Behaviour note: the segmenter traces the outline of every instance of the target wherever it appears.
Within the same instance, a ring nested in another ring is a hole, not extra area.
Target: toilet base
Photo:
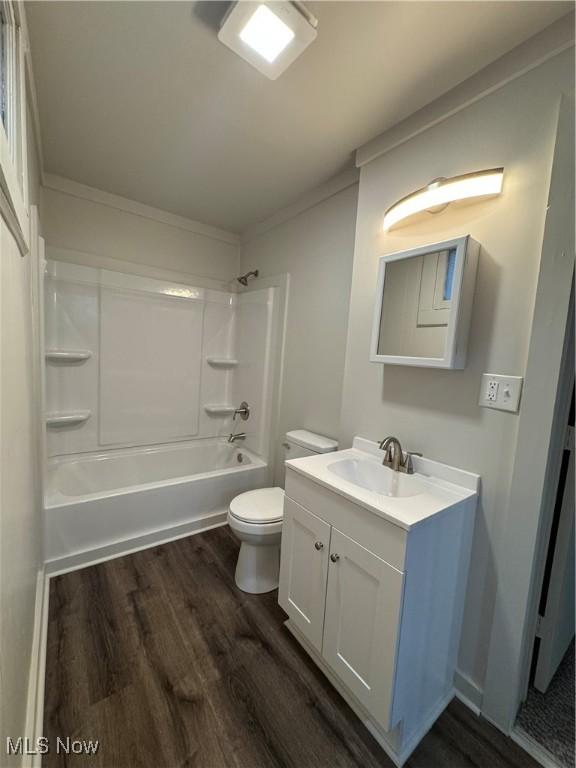
[[[265,546],[252,544],[242,540],[235,573],[235,582],[239,589],[250,594],[260,594],[272,591],[278,588],[279,580],[280,554],[280,546],[274,544]]]

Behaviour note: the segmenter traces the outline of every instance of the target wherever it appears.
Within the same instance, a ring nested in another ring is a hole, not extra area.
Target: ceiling
[[[318,38],[277,81],[270,81],[216,40],[217,26],[229,3],[211,2],[26,2],[39,107],[45,171],[238,233],[259,222],[353,164],[353,150],[460,82],[569,11],[574,4],[555,2],[481,2],[308,2],[319,21]]]

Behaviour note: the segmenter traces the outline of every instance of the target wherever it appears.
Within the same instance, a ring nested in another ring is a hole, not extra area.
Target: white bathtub
[[[202,440],[196,442],[150,448],[125,449],[83,456],[57,458],[48,461],[45,508],[45,557],[50,571],[56,571],[189,534],[196,530],[223,523],[230,500],[239,493],[267,485],[269,481],[267,463],[239,446],[230,445],[221,440]]]

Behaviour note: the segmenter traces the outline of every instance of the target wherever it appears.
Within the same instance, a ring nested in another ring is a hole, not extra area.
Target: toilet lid
[[[269,523],[282,520],[283,514],[284,490],[278,487],[259,489],[243,493],[235,497],[230,504],[230,511],[232,515],[242,521],[256,523]]]

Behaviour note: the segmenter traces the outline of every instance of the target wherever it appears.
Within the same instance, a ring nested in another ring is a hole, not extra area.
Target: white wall
[[[47,187],[42,188],[42,207],[44,234],[48,245],[102,257],[223,281],[231,280],[237,275],[239,247],[232,236],[226,239],[194,232],[174,223],[167,223],[141,213],[124,210],[109,203],[99,202],[79,196],[88,188],[68,182],[65,186],[73,192],[65,192]],[[98,198],[114,202],[115,196],[101,194],[92,190]],[[147,207],[134,204],[133,211],[145,211]],[[74,253],[70,253],[67,260],[78,261]],[[120,204],[131,202],[116,198]],[[179,218],[166,215],[167,220]],[[66,254],[61,252],[59,258],[64,259]]]
[[[31,282],[33,253],[22,257],[4,221],[0,219],[0,541],[0,742],[3,766],[10,764],[5,752],[6,736],[24,735],[25,729],[28,681],[31,664],[37,577],[42,559],[41,544],[42,526],[38,484],[39,478],[38,456],[35,440],[38,428],[33,400],[33,344],[31,302]],[[29,125],[29,184],[32,203],[38,199],[39,182],[31,129]]]
[[[32,401],[32,336],[30,302],[30,257],[22,257],[10,232],[2,220],[0,224],[0,276],[1,286],[0,307],[1,311],[0,326],[0,460],[2,468],[0,518],[0,585],[1,589],[0,658],[2,673],[1,685],[5,708],[2,726],[2,749],[5,735],[23,734],[28,679],[34,623],[34,609],[37,575],[41,560],[40,532],[41,528],[40,509],[37,504],[36,487],[37,481],[35,435]]]
[[[406,449],[422,450],[426,456],[481,474],[483,491],[477,516],[459,668],[480,688],[484,681],[499,565],[507,556],[499,547],[516,447],[517,415],[481,409],[477,406],[481,372],[524,374],[539,264],[560,93],[573,87],[573,58],[568,51],[366,165],[361,169],[354,263],[342,407],[341,443],[348,445],[355,434],[374,439],[397,434]],[[481,243],[467,366],[462,372],[386,366],[370,363],[368,357],[379,255],[468,233]],[[465,208],[448,210],[423,222],[388,233],[381,231],[384,212],[393,202],[435,178],[503,165],[506,171],[502,197]]]
[[[240,273],[259,268],[261,277],[289,273],[290,279],[278,433],[275,437],[277,457],[281,437],[289,429],[304,428],[329,436],[336,436],[339,428],[340,410],[356,214],[357,188],[355,184],[242,245]],[[282,461],[277,461],[276,482],[281,482]]]

